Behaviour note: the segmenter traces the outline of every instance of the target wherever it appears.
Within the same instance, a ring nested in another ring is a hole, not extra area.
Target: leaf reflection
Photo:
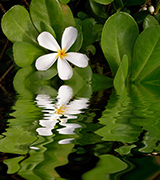
[[[98,121],[105,126],[95,131],[98,135],[102,136],[104,141],[119,141],[123,145],[114,150],[124,155],[130,154],[132,149],[136,147],[140,152],[145,153],[160,152],[160,147],[159,143],[160,135],[160,128],[159,124],[160,124],[159,118],[160,114],[159,110],[160,106],[160,95],[159,93],[160,87],[158,86],[144,84],[142,85],[132,85],[129,92],[125,87],[119,96],[114,91],[112,94],[108,104],[102,116]],[[139,145],[141,140],[141,147],[137,147],[137,141]]]

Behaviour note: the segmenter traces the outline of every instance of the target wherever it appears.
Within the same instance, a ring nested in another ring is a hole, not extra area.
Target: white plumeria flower
[[[53,53],[50,53],[39,57],[36,61],[35,65],[38,71],[39,70],[46,70],[50,68],[55,62],[58,58],[57,65],[58,73],[59,77],[63,80],[67,80],[71,78],[73,74],[73,73],[72,69],[70,65],[67,61],[79,67],[84,68],[88,66],[88,58],[85,54],[74,52],[67,52],[74,43],[77,37],[78,33],[77,34],[77,29],[73,27],[67,27],[64,31],[62,36],[61,45],[61,49],[55,38],[48,32],[43,32],[37,37],[39,45],[49,50],[54,51]]]

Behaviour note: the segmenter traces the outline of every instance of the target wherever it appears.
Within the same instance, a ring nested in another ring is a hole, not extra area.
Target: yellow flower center
[[[68,108],[63,105],[61,106],[57,109],[56,110],[56,114],[64,115],[64,114],[66,110]]]
[[[65,53],[65,49],[61,49],[63,50],[58,50],[58,51],[57,57],[61,57],[59,58],[62,59],[66,56],[68,55]]]

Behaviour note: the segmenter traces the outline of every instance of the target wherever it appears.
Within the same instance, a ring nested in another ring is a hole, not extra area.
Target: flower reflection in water
[[[36,97],[36,101],[35,101],[39,107],[43,108],[45,109],[41,111],[44,112],[44,116],[43,120],[39,120],[39,123],[42,127],[36,129],[39,135],[46,136],[53,135],[52,130],[56,127],[54,126],[58,123],[63,127],[56,130],[61,134],[75,134],[74,129],[82,127],[78,124],[74,123],[68,123],[66,122],[70,119],[77,119],[76,115],[82,113],[82,109],[86,109],[88,106],[88,101],[90,101],[86,98],[81,98],[73,100],[72,101],[73,92],[72,88],[67,85],[63,85],[59,88],[57,97],[55,100],[50,98],[50,96],[42,94],[40,94]],[[66,139],[59,141],[60,144],[64,144],[71,143],[69,142],[75,138],[68,138],[70,139]]]

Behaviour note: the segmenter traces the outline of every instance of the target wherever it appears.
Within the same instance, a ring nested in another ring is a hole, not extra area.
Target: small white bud
[[[145,6],[143,7],[142,8],[143,11],[147,10],[147,7]]]
[[[152,6],[151,5],[148,9],[151,14],[155,13],[154,12],[154,7]]]

